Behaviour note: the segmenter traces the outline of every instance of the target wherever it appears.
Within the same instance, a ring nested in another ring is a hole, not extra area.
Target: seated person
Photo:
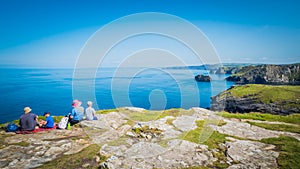
[[[30,112],[33,110],[29,107],[25,107],[24,109],[24,113],[20,118],[20,123],[19,121],[20,126],[20,130],[23,131],[31,131],[35,129],[36,128],[38,128],[37,123],[38,125],[38,116]]]
[[[92,108],[93,103],[90,101],[87,102],[88,107],[85,111],[86,115],[86,120],[97,120],[97,117],[95,115],[95,111],[93,107]]]
[[[69,119],[69,123],[70,121],[71,126],[80,122],[83,118],[83,108],[81,106],[81,101],[77,100],[74,100],[72,104],[72,108],[73,107],[70,114]]]
[[[53,119],[51,115],[50,117],[50,112],[45,112],[44,115],[46,118],[45,120],[47,121],[45,121],[41,120],[39,126],[42,128],[53,128],[54,126],[54,119]]]

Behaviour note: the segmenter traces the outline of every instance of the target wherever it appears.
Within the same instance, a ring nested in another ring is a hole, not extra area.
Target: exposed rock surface
[[[196,118],[197,117],[191,116],[187,116],[183,115],[185,116],[181,116],[177,118],[177,119],[173,121],[173,125],[177,128],[182,131],[187,131],[192,130],[196,128],[196,122],[195,124]]]
[[[211,110],[220,111],[224,110],[230,112],[248,113],[251,112],[260,112],[274,114],[287,115],[295,113],[300,113],[300,99],[297,97],[300,97],[300,91],[298,90],[298,86],[287,86],[286,88],[282,88],[286,86],[280,86],[260,85],[248,84],[250,85],[235,86],[221,93],[216,96],[211,97]],[[240,91],[242,90],[247,91],[251,90],[253,92],[250,94],[246,94],[242,96],[236,96],[232,93],[239,90]],[[293,99],[288,99],[283,95],[293,95],[296,97]],[[273,100],[273,95],[280,96]],[[263,94],[262,94],[264,90],[269,90]],[[290,90],[291,87],[294,90]],[[283,94],[282,98],[280,95]]]
[[[250,66],[246,66],[244,67],[235,74],[230,76],[226,78],[226,80],[231,81],[238,82],[236,83],[246,84],[250,83],[255,84],[300,84],[300,64],[291,64],[289,65],[266,65]]]
[[[216,150],[210,148],[204,144],[199,144],[181,139],[181,135],[197,128],[196,121],[199,120],[223,121],[227,124],[210,123],[209,127],[214,131],[245,139],[241,140],[230,137],[228,137],[226,142],[222,143],[225,147],[225,162],[229,164],[229,168],[277,168],[276,159],[279,153],[274,150],[275,146],[258,142],[263,138],[277,137],[280,135],[286,135],[300,139],[299,134],[267,130],[259,127],[253,126],[243,121],[232,119],[225,119],[217,115],[212,111],[200,108],[192,108],[189,114],[183,114],[175,117],[171,116],[166,116],[160,119],[143,122],[135,121],[130,121],[122,111],[105,114],[97,115],[99,120],[91,121],[81,121],[80,128],[72,126],[72,130],[56,130],[32,134],[22,135],[18,135],[7,133],[2,133],[5,138],[6,145],[0,149],[0,168],[34,168],[63,155],[77,153],[90,144],[96,143],[102,147],[98,150],[101,155],[109,157],[105,162],[99,164],[100,167],[105,168],[117,169],[124,168],[128,169],[147,168],[181,168],[202,166],[209,167],[213,167],[215,162],[219,160],[214,154]],[[151,131],[159,131],[159,134],[148,137],[135,137],[136,132],[142,133],[145,127]],[[80,167],[89,167],[89,164],[84,164]],[[29,143],[27,145],[18,145],[23,142]]]
[[[0,168],[8,169],[19,168],[21,169],[26,168],[34,168],[39,166],[46,162],[50,161],[64,154],[71,154],[76,153],[86,147],[90,143],[87,141],[81,141],[71,139],[73,138],[84,138],[86,135],[82,129],[75,129],[71,131],[69,130],[55,130],[32,134],[22,135],[19,134],[8,137],[5,140],[8,145],[4,148],[0,149]],[[22,145],[25,141],[28,145]]]
[[[233,161],[237,161],[241,164],[236,164],[229,167],[229,169],[251,168],[257,168],[272,169],[277,168],[276,158],[279,156],[279,153],[274,151],[275,150],[269,150],[276,147],[275,146],[271,146],[263,143],[246,140],[235,140],[237,141],[230,142],[226,142],[226,146],[228,147],[227,152],[227,158]]]
[[[238,66],[234,66],[232,67],[220,67],[213,73],[218,74],[233,74],[237,73],[240,69],[240,67]]]

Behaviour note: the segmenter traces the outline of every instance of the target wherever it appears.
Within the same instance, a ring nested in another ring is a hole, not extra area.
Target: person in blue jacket
[[[43,128],[53,128],[54,126],[54,120],[52,116],[50,116],[50,112],[45,112],[44,115],[46,117],[45,121],[41,121],[40,123],[40,127]]]
[[[69,121],[71,126],[80,122],[83,118],[84,112],[83,113],[84,109],[85,108],[81,107],[82,102],[78,100],[74,100],[72,104],[72,109],[69,117]]]

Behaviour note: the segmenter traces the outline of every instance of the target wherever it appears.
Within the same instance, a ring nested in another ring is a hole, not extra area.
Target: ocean
[[[160,110],[172,108],[186,108],[197,107],[210,108],[210,97],[219,93],[231,87],[234,84],[223,79],[229,75],[223,75],[209,74],[213,79],[211,83],[207,82],[196,82],[193,77],[198,74],[208,74],[205,70],[182,68],[166,68],[162,69],[134,68],[99,68],[92,79],[81,76],[73,77],[74,69],[23,69],[1,68],[0,73],[1,77],[0,82],[1,102],[0,123],[11,121],[19,118],[23,113],[23,108],[27,106],[31,107],[32,112],[40,116],[46,111],[50,111],[52,115],[66,115],[71,109],[71,104],[73,99],[78,99],[82,101],[85,108],[86,106],[86,101],[91,100],[95,102],[95,109],[112,109],[117,107],[132,106],[155,110]]]

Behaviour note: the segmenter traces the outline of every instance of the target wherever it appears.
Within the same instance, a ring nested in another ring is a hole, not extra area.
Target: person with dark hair
[[[38,125],[42,128],[53,128],[54,126],[54,120],[52,116],[50,116],[50,112],[45,112],[44,115],[46,118],[44,122],[43,120],[39,122],[41,123]]]

